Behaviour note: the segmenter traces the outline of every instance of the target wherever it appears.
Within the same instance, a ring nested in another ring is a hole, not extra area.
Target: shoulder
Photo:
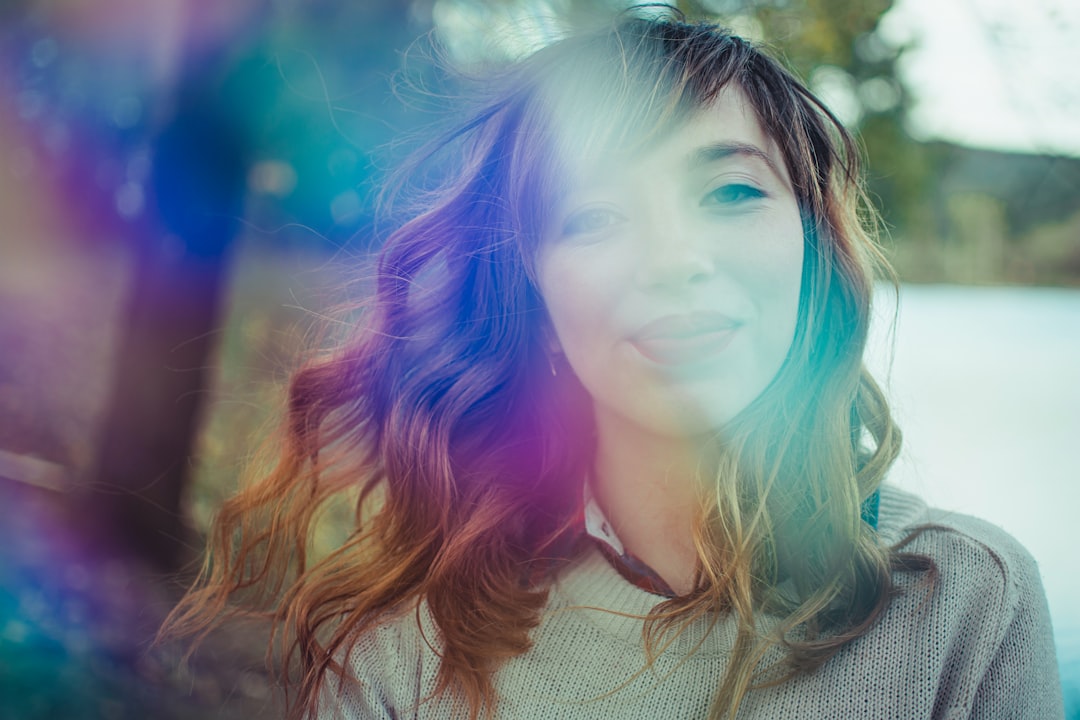
[[[1015,617],[1045,608],[1046,602],[1036,561],[1022,544],[997,525],[972,516],[929,507],[914,494],[887,485],[882,488],[879,530],[882,541],[902,552],[919,555],[932,561],[933,569],[929,576],[902,572],[894,574],[897,586],[918,598],[926,594],[919,591],[920,583],[935,599],[930,605],[939,621],[956,622],[958,632],[976,619],[980,618],[980,634],[996,629],[996,634],[1004,633]],[[917,602],[916,607],[925,609],[925,605]],[[932,587],[926,585],[931,577],[933,581]]]
[[[882,541],[904,552],[920,555],[932,561],[935,569],[928,573],[898,572],[893,575],[899,591],[879,625],[867,637],[868,644],[881,643],[883,663],[903,665],[907,662],[885,651],[904,644],[919,663],[907,669],[908,675],[922,673],[936,686],[934,705],[970,718],[996,718],[1061,717],[1061,698],[1049,612],[1037,565],[1030,553],[1006,531],[993,524],[971,516],[929,508],[915,495],[887,486],[882,491],[879,529]]]
[[[907,552],[921,554],[933,560],[941,582],[954,592],[965,587],[985,591],[993,587],[1004,602],[1014,602],[1034,585],[1041,597],[1042,591],[1036,562],[1024,546],[999,526],[976,517],[929,507],[917,496],[894,486],[882,486],[879,526],[882,541]]]
[[[328,674],[322,687],[318,720],[355,720],[373,718],[415,718],[421,704],[434,691],[439,664],[438,633],[425,605],[414,601],[383,615],[373,627],[358,635],[341,651],[339,659],[345,671],[345,675]]]

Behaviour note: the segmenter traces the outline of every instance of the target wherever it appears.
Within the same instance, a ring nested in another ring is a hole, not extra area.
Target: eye
[[[593,207],[585,209],[572,214],[564,222],[562,232],[564,236],[569,236],[596,233],[607,229],[621,222],[625,219],[623,215],[613,210]]]
[[[752,185],[741,183],[730,183],[719,187],[706,195],[702,202],[702,206],[725,207],[732,207],[764,198],[767,194],[762,190]]]

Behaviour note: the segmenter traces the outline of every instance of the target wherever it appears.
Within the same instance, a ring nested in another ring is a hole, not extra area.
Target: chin
[[[695,398],[680,397],[672,399],[635,412],[637,424],[647,431],[660,436],[675,438],[689,438],[720,434],[754,398],[734,400],[730,397],[715,397],[707,400],[699,396]]]

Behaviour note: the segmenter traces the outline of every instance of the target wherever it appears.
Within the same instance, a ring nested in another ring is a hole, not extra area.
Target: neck
[[[708,473],[710,469],[703,439],[659,436],[621,418],[597,409],[597,446],[594,486],[597,499],[625,547],[654,570],[680,595],[692,590],[697,557],[692,538],[692,527],[698,506],[697,484],[702,473]]]

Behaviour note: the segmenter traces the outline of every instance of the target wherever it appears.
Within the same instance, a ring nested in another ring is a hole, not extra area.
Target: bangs
[[[710,104],[731,81],[739,82],[745,72],[751,49],[740,39],[701,28],[686,38],[686,28],[637,20],[618,25],[614,32],[566,41],[555,53],[543,49],[534,56],[536,75],[531,111],[545,119],[560,155],[584,166],[605,158],[634,153],[687,118],[690,114]]]

